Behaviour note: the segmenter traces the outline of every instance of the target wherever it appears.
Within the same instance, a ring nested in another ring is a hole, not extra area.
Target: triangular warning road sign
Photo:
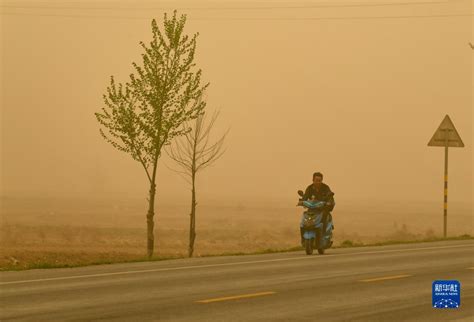
[[[446,147],[444,146],[453,147],[464,147],[464,144],[453,123],[447,114],[429,142],[428,145],[429,146]]]

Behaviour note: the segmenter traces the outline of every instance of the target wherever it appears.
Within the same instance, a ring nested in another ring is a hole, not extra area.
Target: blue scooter
[[[324,209],[326,205],[326,201],[312,201],[299,199],[298,206],[302,206],[307,210],[303,213],[303,217],[300,224],[300,228],[303,229],[304,247],[307,255],[311,255],[313,253],[313,249],[317,249],[319,254],[324,254],[325,250],[331,247],[333,243],[332,238],[333,223],[331,214],[329,212],[325,231],[323,231],[323,217]],[[298,193],[302,198],[304,193],[299,189]]]

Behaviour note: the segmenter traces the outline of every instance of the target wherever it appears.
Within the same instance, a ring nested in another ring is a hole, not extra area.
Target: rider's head
[[[319,172],[315,172],[313,175],[313,183],[316,187],[320,187],[322,183],[323,179],[323,174]]]

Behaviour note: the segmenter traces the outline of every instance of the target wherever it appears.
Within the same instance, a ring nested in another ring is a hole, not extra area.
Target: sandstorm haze
[[[472,230],[472,176],[473,114],[472,94],[473,50],[468,46],[472,40],[472,1],[421,1],[411,5],[368,6],[389,3],[382,1],[339,1],[343,7],[317,7],[330,3],[321,1],[289,2],[276,1],[244,2],[179,1],[159,2],[146,1],[54,2],[2,1],[2,89],[1,93],[2,133],[2,198],[42,198],[112,200],[142,200],[144,210],[148,187],[143,168],[129,156],[115,150],[100,137],[94,113],[102,107],[102,96],[112,75],[125,82],[132,71],[131,61],[140,62],[140,41],[148,42],[151,38],[150,23],[153,17],[161,23],[163,13],[174,8],[188,16],[185,32],[189,34],[199,32],[196,63],[203,71],[203,80],[211,83],[206,95],[209,110],[220,109],[221,115],[215,130],[216,136],[230,127],[224,157],[198,177],[198,199],[208,205],[213,203],[241,206],[256,204],[258,200],[273,201],[275,205],[291,208],[295,203],[297,190],[309,185],[313,171],[321,171],[336,194],[336,203],[349,215],[352,202],[367,202],[374,213],[388,211],[383,207],[400,202],[428,202],[440,221],[443,189],[443,148],[427,148],[427,143],[445,115],[449,114],[464,142],[465,149],[450,148],[449,200],[465,213],[467,231]],[[157,184],[157,203],[189,203],[189,189],[185,181],[164,165],[173,165],[166,156],[160,160]],[[308,9],[294,8],[300,5],[314,5]],[[35,9],[27,6],[60,8]],[[15,4],[22,8],[6,8]]]

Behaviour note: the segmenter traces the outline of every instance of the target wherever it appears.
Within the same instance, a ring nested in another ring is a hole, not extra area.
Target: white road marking
[[[428,250],[447,249],[465,247],[474,247],[474,244],[467,244],[448,246],[429,247],[408,249],[402,249],[379,251],[370,251],[353,253],[335,254],[330,254],[322,256],[308,256],[263,260],[236,262],[216,264],[184,266],[182,267],[160,268],[142,270],[126,271],[105,273],[81,275],[58,277],[38,279],[13,281],[5,282],[0,282],[1,285],[23,284],[28,283],[52,281],[76,279],[111,276],[155,272],[173,271],[205,268],[244,265],[249,264],[267,263],[289,261],[317,259],[340,256],[349,256],[369,254],[378,254],[400,252],[408,252]]]

